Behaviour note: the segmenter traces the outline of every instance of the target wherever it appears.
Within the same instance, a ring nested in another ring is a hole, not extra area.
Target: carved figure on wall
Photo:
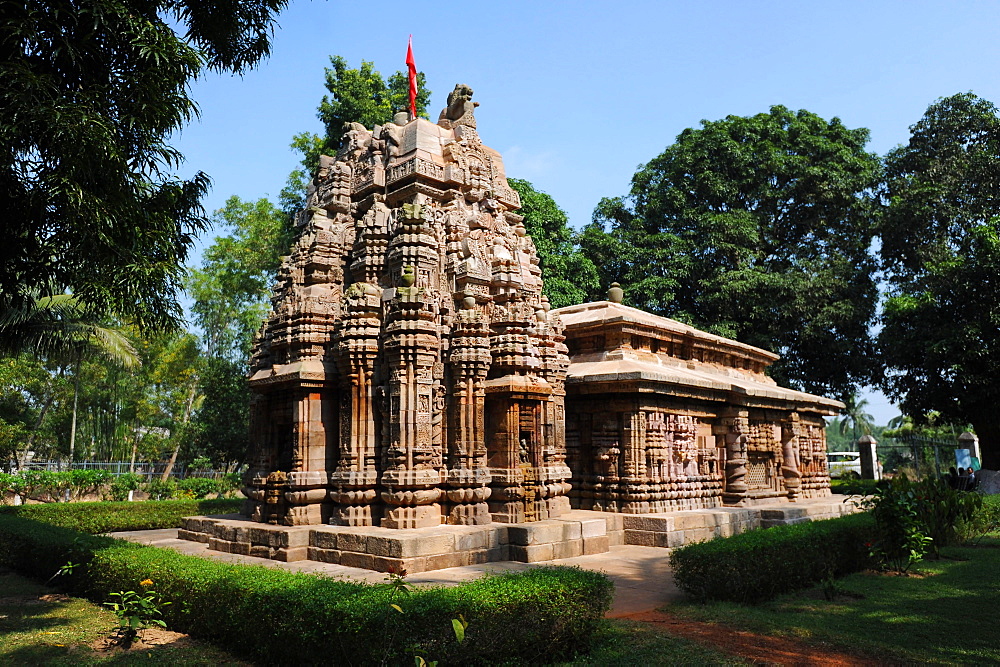
[[[447,523],[471,524],[551,518],[569,510],[564,431],[561,425],[567,360],[559,317],[547,314],[540,281],[527,274],[539,261],[516,224],[517,195],[507,187],[491,193],[504,171],[498,154],[483,145],[475,131],[473,89],[459,84],[451,94],[440,125],[401,117],[373,131],[358,124],[348,124],[337,157],[324,156],[308,194],[308,210],[293,248],[280,271],[271,314],[255,345],[252,366],[254,470],[247,478],[248,515],[289,524],[318,523],[414,528]],[[279,472],[288,476],[286,488],[266,480]],[[269,427],[282,414],[282,432]]]

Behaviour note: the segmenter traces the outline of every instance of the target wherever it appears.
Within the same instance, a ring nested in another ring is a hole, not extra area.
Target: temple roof
[[[839,401],[779,386],[763,370],[780,356],[765,350],[703,331],[683,323],[609,301],[600,301],[561,308],[554,311],[565,325],[570,354],[567,383],[587,392],[621,391],[660,392],[699,398],[785,409],[803,410],[832,415],[844,407]]]

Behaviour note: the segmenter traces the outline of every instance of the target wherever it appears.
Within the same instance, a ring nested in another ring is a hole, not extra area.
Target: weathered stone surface
[[[837,413],[841,403],[777,386],[764,372],[778,357],[770,352],[694,329],[687,325],[622,305],[617,299],[555,309],[564,324],[570,358],[566,387],[567,461],[573,473],[571,499],[574,508],[614,512],[627,516],[682,510],[711,509],[724,504],[746,506],[779,498],[793,500],[830,495],[823,416]]]
[[[564,386],[567,358],[560,320],[552,315],[543,293],[538,256],[517,212],[520,197],[508,185],[500,154],[482,144],[477,134],[471,88],[460,84],[451,95],[438,125],[419,119],[368,129],[352,123],[336,156],[324,156],[308,191],[306,208],[296,217],[298,236],[279,273],[272,311],[254,346],[251,368],[253,465],[246,478],[247,515],[259,522],[286,525],[312,525],[329,521],[338,525],[418,529],[442,524],[483,525],[493,520],[518,523],[552,518],[568,511],[569,469],[565,463]]]

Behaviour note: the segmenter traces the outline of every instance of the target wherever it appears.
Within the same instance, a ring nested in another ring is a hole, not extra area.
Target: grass
[[[875,659],[936,664],[1000,663],[1000,624],[995,622],[997,601],[1000,597],[1000,538],[988,537],[976,547],[954,547],[943,549],[943,559],[923,561],[918,567],[918,576],[906,577],[869,573],[854,574],[835,581],[834,600],[826,600],[822,586],[787,595],[759,606],[748,606],[726,603],[672,605],[669,611],[695,620],[718,623],[761,634],[790,637],[811,643],[823,642],[846,652],[861,652]]]
[[[745,663],[729,655],[697,642],[676,637],[661,631],[646,623],[626,620],[605,620],[596,634],[594,649],[587,655],[565,664],[576,666],[640,667],[650,665],[690,665],[694,664],[737,665]]]
[[[7,571],[0,572],[0,665],[95,665],[178,664],[197,665],[242,664],[220,649],[188,639],[175,645],[167,644],[137,649],[128,652],[96,650],[93,646],[112,634],[117,622],[116,616],[106,609],[82,599],[60,595],[53,589]]]

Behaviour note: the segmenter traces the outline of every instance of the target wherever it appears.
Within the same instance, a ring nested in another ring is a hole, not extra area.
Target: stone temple
[[[399,113],[393,123],[371,129],[351,124],[336,157],[324,157],[297,222],[299,236],[281,268],[269,317],[254,347],[251,368],[253,450],[246,482],[246,516],[262,524],[418,529],[444,525],[527,524],[555,519],[577,509],[628,516],[829,496],[822,416],[837,413],[840,403],[777,386],[764,372],[777,355],[622,305],[620,288],[612,287],[608,300],[553,310],[543,295],[538,256],[519,215],[519,195],[508,186],[501,156],[480,141],[469,87],[457,85],[437,123]]]

